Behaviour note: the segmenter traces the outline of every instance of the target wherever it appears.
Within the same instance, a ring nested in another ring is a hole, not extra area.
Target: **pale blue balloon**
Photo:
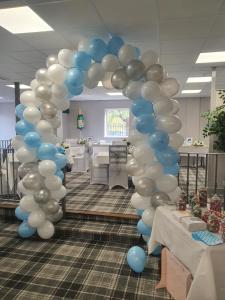
[[[23,113],[26,107],[22,104],[18,104],[15,109],[15,113],[18,118],[23,119]]]
[[[132,107],[131,109],[134,116],[138,117],[145,114],[152,114],[154,112],[152,103],[149,101],[147,101],[142,98],[136,100],[132,103]]]
[[[150,236],[151,234],[152,227],[151,229],[151,227],[146,225],[142,220],[139,220],[137,224],[137,228],[138,232],[139,233],[143,235]]]
[[[91,39],[89,47],[87,52],[95,62],[101,62],[103,57],[107,54],[107,47],[105,43],[102,39],[98,38],[95,38]]]
[[[156,157],[161,164],[165,166],[172,166],[177,163],[179,159],[179,155],[177,151],[171,147],[169,145],[167,148],[162,150],[163,151],[155,151],[155,153]]]
[[[161,151],[162,150],[167,148],[168,146],[169,140],[169,136],[166,132],[159,130],[157,130],[151,135],[149,141],[150,139],[150,144],[153,149]]]
[[[24,137],[24,141],[28,147],[29,146],[31,148],[35,148],[39,147],[41,143],[41,139],[40,135],[36,132],[30,131],[32,132],[28,132]]]
[[[56,162],[57,169],[61,169],[65,167],[67,163],[67,159],[66,156],[60,153],[57,153],[54,158],[55,164]]]
[[[143,272],[144,269],[147,261],[147,257],[145,252],[142,248],[137,246],[134,246],[130,248],[127,254],[127,260],[128,264],[132,270],[138,273]]]
[[[33,131],[34,130],[34,126],[30,123],[24,120],[21,120],[17,122],[15,127],[16,131],[17,136],[18,135],[22,135],[23,136],[29,132],[29,131]]]
[[[57,151],[56,147],[52,144],[48,143],[42,143],[38,149],[37,152],[37,156],[39,160],[54,160],[55,158],[55,154],[56,156]]]
[[[16,207],[15,211],[15,215],[17,218],[18,219],[23,221],[27,221],[29,216],[29,213],[21,210],[19,206],[17,207]]]
[[[142,216],[142,215],[144,211],[143,209],[136,209],[136,213],[138,216]]]
[[[178,175],[180,168],[179,164],[177,163],[171,166],[167,166],[169,165],[163,167],[164,174],[170,174],[176,176]]]
[[[30,226],[29,225],[25,220],[18,228],[18,233],[20,237],[24,238],[28,238],[32,236],[36,233],[36,228],[34,228]]]
[[[109,40],[108,45],[108,49],[109,53],[113,54],[117,56],[120,49],[124,44],[124,42],[122,38],[118,36],[114,36]]]
[[[59,177],[60,177],[63,182],[64,177],[64,173],[60,170],[56,170],[58,171],[54,174]]]
[[[78,87],[82,85],[84,81],[84,75],[82,71],[80,69],[76,68],[71,68],[71,69],[67,71],[66,78],[66,85],[69,87]]]
[[[152,134],[155,130],[156,128],[156,124],[154,116],[150,114],[144,114],[146,115],[141,115],[141,116],[137,118],[136,129],[140,132],[144,134]]]
[[[76,52],[73,59],[74,63],[74,67],[80,69],[82,71],[87,71],[89,68],[91,64],[91,59],[90,54],[89,56],[86,52],[82,51],[77,51],[79,52]]]
[[[68,90],[71,96],[74,96],[79,95],[83,93],[83,86],[73,87],[75,86],[70,86],[69,85]]]

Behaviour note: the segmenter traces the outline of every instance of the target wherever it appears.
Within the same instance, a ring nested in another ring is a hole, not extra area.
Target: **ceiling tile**
[[[32,51],[14,51],[10,53],[10,56],[14,58],[23,63],[32,63],[41,62],[45,61],[46,57],[46,55],[38,51],[34,50]]]
[[[194,39],[183,39],[171,41],[161,41],[160,46],[160,53],[163,54],[183,54],[197,52],[201,47],[203,43],[204,39],[202,38],[196,38]]]
[[[161,60],[160,60],[163,65],[166,64],[166,65],[181,64],[192,64],[194,61],[195,55],[189,54],[163,54],[165,55],[161,55]]]

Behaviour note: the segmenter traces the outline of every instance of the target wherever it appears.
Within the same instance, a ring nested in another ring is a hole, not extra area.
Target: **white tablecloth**
[[[225,300],[225,244],[216,246],[208,246],[204,243],[193,240],[190,232],[184,228],[182,224],[177,221],[173,216],[170,208],[164,206],[157,208],[153,224],[151,236],[148,246],[149,255],[154,250],[158,243],[160,243],[165,246],[189,269],[193,276],[193,282],[188,294],[187,300]]]

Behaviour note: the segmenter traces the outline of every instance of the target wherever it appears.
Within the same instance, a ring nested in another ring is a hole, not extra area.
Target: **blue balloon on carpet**
[[[57,149],[57,153],[65,154],[65,148],[61,146],[57,146],[56,149]]]
[[[137,229],[138,233],[139,233],[143,235],[150,236],[151,234],[152,227],[151,229],[151,227],[146,225],[142,220],[139,220],[137,224]]]
[[[25,220],[18,228],[18,233],[20,237],[24,238],[28,238],[35,234],[36,232],[36,228],[34,228],[30,226],[29,225]]]
[[[144,211],[144,209],[136,209],[136,213],[138,216],[142,216],[142,215]]]
[[[145,114],[152,114],[153,112],[153,106],[151,102],[149,101],[147,101],[142,98],[133,102],[132,107],[131,109],[133,114],[137,117],[138,117]]]
[[[65,155],[60,153],[56,153],[55,157],[54,158],[55,164],[56,162],[57,169],[61,169],[65,167],[67,163],[67,159]]]
[[[180,168],[179,164],[177,163],[171,166],[165,166],[163,167],[164,173],[165,174],[171,174],[175,176],[177,176],[179,172]]]
[[[41,138],[39,134],[37,132],[31,131],[32,132],[28,132],[24,137],[24,141],[28,147],[29,146],[31,148],[36,148],[40,146],[41,142]]]
[[[160,151],[155,151],[155,153],[156,157],[161,164],[165,166],[172,166],[177,163],[179,159],[179,155],[177,151],[171,147],[169,146],[164,149]]]
[[[91,59],[90,54],[89,56],[86,52],[82,51],[77,51],[79,52],[76,52],[73,59],[74,63],[74,67],[80,69],[82,71],[87,71],[89,68],[91,64]]]
[[[142,272],[143,271],[147,261],[147,257],[145,252],[141,247],[137,246],[134,246],[130,248],[127,254],[127,262],[130,268],[134,271],[138,273]]]
[[[102,39],[98,38],[92,38],[90,42],[90,44],[87,52],[95,62],[101,62],[102,58],[107,54],[107,47],[105,43]]]
[[[15,109],[15,113],[18,118],[23,119],[23,113],[26,107],[22,104],[18,104]]]
[[[59,177],[60,177],[60,178],[63,182],[64,177],[64,173],[60,170],[56,170],[58,171],[54,174]]]
[[[159,130],[157,130],[151,135],[149,140],[150,142],[151,147],[156,150],[160,150],[159,151],[164,149],[167,148],[169,141],[169,136],[166,132]]]
[[[28,217],[29,217],[29,213],[21,210],[19,206],[17,207],[16,207],[15,211],[15,215],[17,218],[18,219],[23,221],[27,221]]]
[[[21,120],[17,122],[15,127],[16,131],[17,136],[18,135],[22,135],[23,136],[29,132],[34,130],[34,126],[30,123],[24,120]]]
[[[151,253],[151,255],[156,256],[160,256],[161,254],[162,246],[160,245],[158,245],[155,250]]]
[[[124,44],[124,42],[122,38],[118,36],[114,36],[109,40],[108,45],[108,49],[109,53],[113,54],[117,56],[120,49]]]
[[[142,115],[137,118],[136,129],[140,132],[144,134],[151,134],[155,131],[156,125],[155,119],[153,115],[149,114],[146,114]]]
[[[42,143],[38,149],[37,152],[37,156],[39,160],[54,160],[55,158],[55,154],[56,156],[57,151],[56,147],[52,144],[48,143]]]

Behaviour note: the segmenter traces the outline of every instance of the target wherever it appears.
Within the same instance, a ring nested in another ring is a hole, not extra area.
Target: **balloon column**
[[[43,238],[50,238],[54,233],[54,227],[52,222],[59,220],[62,216],[62,211],[58,203],[66,194],[65,188],[62,184],[63,176],[62,168],[66,165],[66,159],[57,146],[58,139],[55,133],[60,124],[59,112],[69,108],[69,97],[82,94],[84,86],[89,89],[94,89],[101,80],[104,88],[121,90],[125,96],[132,100],[133,126],[128,140],[134,145],[133,158],[128,162],[127,169],[132,176],[136,191],[131,200],[132,204],[142,215],[142,222],[139,226],[139,232],[143,231],[145,237],[149,236],[156,206],[174,200],[179,192],[176,176],[179,170],[177,149],[183,143],[183,138],[178,132],[181,127],[181,120],[175,115],[179,109],[179,103],[171,98],[179,91],[179,85],[176,79],[167,77],[163,68],[158,62],[158,57],[156,53],[150,50],[140,55],[140,50],[124,42],[119,36],[113,36],[106,44],[101,38],[84,39],[79,42],[77,51],[62,48],[57,55],[50,55],[47,59],[45,68],[40,69],[36,72],[35,79],[31,81],[31,90],[22,93],[20,99],[21,104],[16,107],[16,116],[21,119],[16,124],[16,136],[13,142],[18,160],[22,163],[19,169],[21,180],[18,185],[18,190],[24,195],[16,212],[17,217],[23,221],[19,228],[19,234],[23,237],[29,237],[37,231],[38,235]],[[130,258],[134,252],[137,256],[139,251],[131,251]]]

